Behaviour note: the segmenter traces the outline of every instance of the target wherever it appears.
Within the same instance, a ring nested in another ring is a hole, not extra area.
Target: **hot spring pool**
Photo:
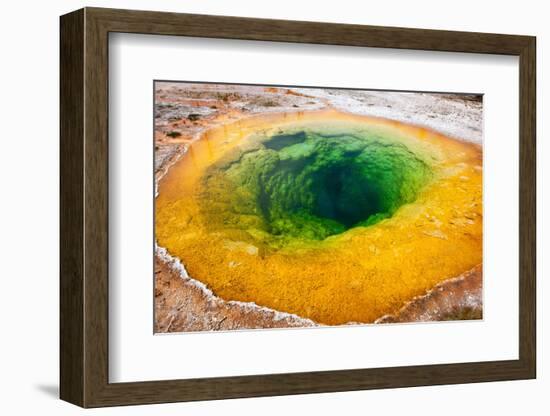
[[[392,313],[407,301],[446,279],[457,275],[481,262],[482,224],[481,150],[479,146],[458,141],[424,129],[400,123],[327,111],[309,113],[279,114],[251,118],[210,130],[196,141],[160,182],[156,204],[156,237],[158,244],[182,261],[191,277],[206,284],[222,299],[245,301],[306,317],[323,324],[341,324],[349,322],[370,322],[387,313]]]

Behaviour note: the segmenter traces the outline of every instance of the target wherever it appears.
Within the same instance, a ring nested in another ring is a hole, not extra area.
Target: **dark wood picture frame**
[[[535,274],[536,254],[536,180],[535,173],[536,41],[534,37],[522,36],[290,21],[93,8],[86,8],[61,16],[60,61],[61,70],[60,113],[61,152],[60,158],[60,395],[62,399],[83,407],[91,407],[325,392],[525,379],[536,378],[536,278]],[[519,359],[515,360],[281,374],[126,383],[110,383],[108,377],[108,46],[109,32],[115,32],[321,44],[511,55],[519,56],[520,74],[519,116],[520,194],[519,311]]]

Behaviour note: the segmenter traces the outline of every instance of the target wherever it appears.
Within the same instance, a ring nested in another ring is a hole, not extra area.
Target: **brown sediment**
[[[438,284],[424,295],[416,297],[404,305],[397,313],[379,318],[375,323],[420,322],[435,321],[481,319],[482,315],[482,266],[481,264],[457,277],[446,280]]]

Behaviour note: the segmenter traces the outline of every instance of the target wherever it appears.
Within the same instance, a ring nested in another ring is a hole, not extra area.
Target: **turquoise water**
[[[393,138],[367,129],[345,128],[341,126],[294,128],[268,136],[257,136],[245,147],[237,149],[211,168],[205,177],[203,196],[208,202],[209,217],[221,222],[224,226],[282,243],[294,239],[322,240],[329,236],[341,233],[353,227],[367,227],[391,217],[401,205],[414,201],[418,192],[431,176],[431,169],[421,156]]]

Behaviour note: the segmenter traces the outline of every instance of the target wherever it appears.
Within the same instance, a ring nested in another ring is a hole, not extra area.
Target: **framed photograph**
[[[91,8],[61,16],[61,213],[60,398],[83,407],[92,407],[526,379],[536,378],[535,201],[535,37]]]

